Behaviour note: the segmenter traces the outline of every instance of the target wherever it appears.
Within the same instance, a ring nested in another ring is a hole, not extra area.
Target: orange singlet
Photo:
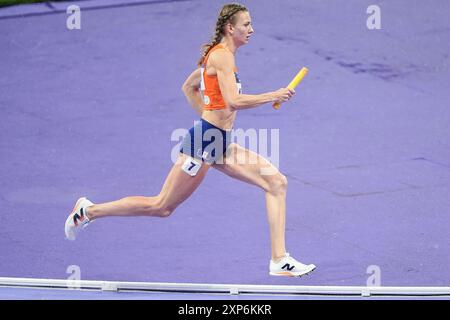
[[[203,61],[201,69],[202,78],[201,79],[201,90],[203,94],[204,99],[204,103],[203,110],[218,110],[227,108],[225,102],[221,93],[217,75],[207,75],[206,70],[206,65],[210,54],[214,51],[218,49],[226,49],[220,43],[211,49],[206,56]],[[234,71],[236,80],[238,94],[242,94],[242,87],[238,76],[236,66],[233,71]]]

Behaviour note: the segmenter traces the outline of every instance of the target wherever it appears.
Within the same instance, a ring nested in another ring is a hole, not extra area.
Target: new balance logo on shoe
[[[291,266],[289,265],[291,264],[287,263],[281,268],[283,269],[287,269],[288,271],[292,271],[295,267],[296,266]]]
[[[85,219],[84,212],[83,208],[82,207],[80,211],[81,215],[81,216],[76,213],[73,218],[74,223],[77,227],[78,225],[78,221],[83,221]]]

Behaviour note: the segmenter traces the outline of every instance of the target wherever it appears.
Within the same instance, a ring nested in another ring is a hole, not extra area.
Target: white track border
[[[446,296],[450,297],[450,287],[385,287],[381,286],[377,287],[355,286],[306,286],[284,285],[256,285],[234,284],[212,284],[178,283],[136,282],[103,281],[81,280],[42,279],[32,278],[14,278],[0,277],[0,287],[15,287],[36,288],[92,290],[107,291],[132,291],[155,292],[190,293],[197,293],[202,294],[213,293],[237,295],[238,294],[260,294],[283,295],[302,295],[315,296],[319,295],[340,296],[361,296],[365,297],[376,296]]]

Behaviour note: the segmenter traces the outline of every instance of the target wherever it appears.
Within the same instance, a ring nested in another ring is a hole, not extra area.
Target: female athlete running
[[[159,194],[153,197],[133,196],[102,204],[94,204],[84,197],[79,199],[66,221],[65,228],[66,237],[70,240],[75,240],[76,234],[90,222],[96,219],[113,216],[146,216],[167,217],[196,190],[211,167],[234,178],[257,186],[264,190],[271,238],[271,259],[269,265],[269,274],[277,276],[301,276],[314,270],[316,266],[303,264],[288,255],[285,246],[285,218],[287,179],[265,158],[237,144],[230,141],[230,133],[238,110],[253,108],[269,103],[288,101],[295,93],[294,89],[282,88],[276,91],[255,95],[242,94],[240,81],[236,72],[235,57],[237,49],[248,43],[254,31],[249,11],[242,5],[234,3],[223,6],[217,19],[215,34],[211,42],[205,45],[203,54],[198,62],[199,67],[190,74],[183,85],[182,89],[189,103],[200,115],[200,119],[184,138],[178,159],[170,171]]]

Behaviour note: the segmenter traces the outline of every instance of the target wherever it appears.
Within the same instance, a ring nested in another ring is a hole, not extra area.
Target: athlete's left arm
[[[200,91],[201,75],[201,70],[202,69],[198,68],[191,73],[186,80],[182,86],[182,90],[188,101],[191,106],[201,115],[203,110],[203,99]]]

